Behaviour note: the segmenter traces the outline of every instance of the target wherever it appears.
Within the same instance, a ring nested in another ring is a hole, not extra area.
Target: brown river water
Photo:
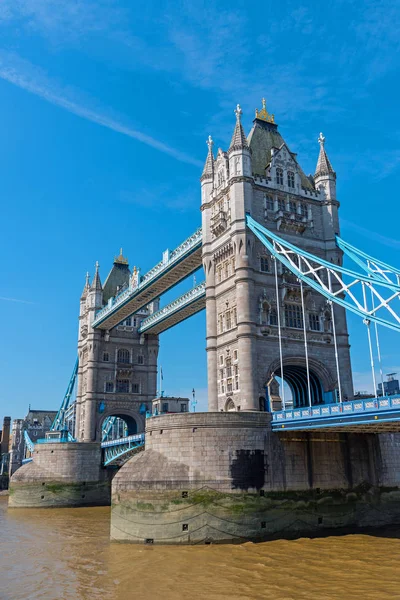
[[[109,543],[110,510],[105,508],[47,509],[27,509],[7,510],[7,498],[0,496],[0,600],[134,600],[263,599],[279,600],[304,599],[400,599],[400,528],[361,535],[334,536],[316,539],[282,540],[258,544],[182,547],[143,546]]]

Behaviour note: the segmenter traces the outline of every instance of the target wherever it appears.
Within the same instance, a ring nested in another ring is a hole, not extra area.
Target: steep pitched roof
[[[320,145],[320,150],[315,173],[314,178],[323,175],[336,175],[333,169],[326,152],[324,146],[325,138],[321,132],[318,141]]]
[[[114,258],[113,266],[108,275],[105,281],[103,289],[103,302],[107,303],[109,299],[117,294],[117,289],[129,284],[130,272],[128,261],[122,254],[122,248],[119,256]]]
[[[96,262],[96,268],[95,273],[91,286],[91,290],[96,290],[101,291],[102,289],[102,287],[99,272],[99,264],[100,263]]]
[[[207,142],[208,148],[208,152],[205,164],[203,170],[201,178],[209,177],[213,177],[214,173],[214,161],[213,150],[212,150],[214,142],[213,141],[211,135],[208,138]]]
[[[236,149],[249,148],[248,142],[241,122],[241,117],[242,111],[239,104],[238,104],[235,111],[236,117],[236,122],[235,127],[231,141],[228,151]]]
[[[253,122],[253,126],[248,137],[248,141],[252,154],[252,166],[253,174],[265,177],[265,170],[271,161],[272,155],[271,148],[280,148],[286,144],[279,131],[277,124],[256,117]],[[315,188],[298,164],[302,187],[311,191],[315,191]],[[295,156],[292,152],[291,154],[295,159]]]

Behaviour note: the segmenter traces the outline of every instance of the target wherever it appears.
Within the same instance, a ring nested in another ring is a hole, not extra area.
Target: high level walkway
[[[93,324],[93,328],[110,329],[173,287],[201,267],[202,232],[200,228],[173,251],[166,250],[161,261],[147,273],[143,276],[136,287],[130,287],[109,300],[108,304],[97,313]]]
[[[143,320],[138,331],[140,333],[160,334],[170,328],[183,321],[204,309],[206,305],[206,297],[205,282],[203,282],[161,309]]]

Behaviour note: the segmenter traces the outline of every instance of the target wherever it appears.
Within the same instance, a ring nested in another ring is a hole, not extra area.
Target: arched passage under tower
[[[326,367],[321,363],[315,359],[309,360],[308,367],[308,373],[305,359],[296,357],[285,357],[282,366],[279,360],[274,362],[269,371],[269,374],[267,387],[271,390],[271,381],[280,382],[280,394],[282,397],[282,382],[289,388],[291,397],[284,398],[295,408],[306,407],[310,404],[314,406],[334,401],[337,386],[337,382]]]
[[[101,415],[96,430],[96,438],[98,441],[102,441],[104,436],[104,430],[112,419],[112,426],[108,426],[109,432],[107,438],[107,440],[133,435],[144,432],[145,427],[144,418],[140,413],[132,413],[125,411],[116,410],[114,411],[110,411],[105,414]]]

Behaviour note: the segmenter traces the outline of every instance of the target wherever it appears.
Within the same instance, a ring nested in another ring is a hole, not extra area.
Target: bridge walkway
[[[202,251],[202,232],[201,227],[173,251],[166,250],[161,261],[140,279],[136,287],[129,287],[109,300],[107,305],[98,312],[93,323],[93,328],[106,329],[111,329],[119,323],[130,316],[189,276],[201,267],[202,263],[201,255]]]

